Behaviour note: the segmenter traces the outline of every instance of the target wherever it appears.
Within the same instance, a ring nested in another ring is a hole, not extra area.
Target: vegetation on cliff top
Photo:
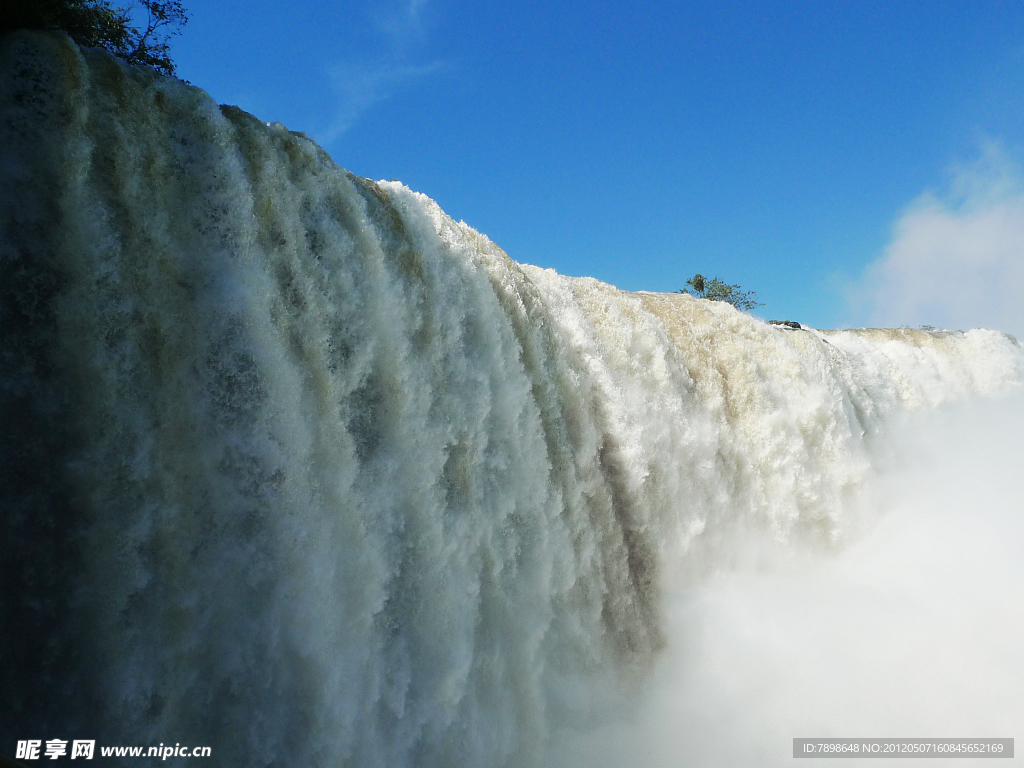
[[[78,45],[102,48],[130,64],[147,66],[164,75],[174,75],[175,66],[169,55],[169,39],[180,32],[180,28],[187,24],[188,18],[180,0],[139,0],[146,13],[145,27],[136,26],[131,14],[132,8],[116,8],[107,0],[5,0],[6,9],[0,20],[0,34],[20,29],[56,30],[65,31]]]
[[[728,285],[716,277],[709,279],[698,273],[692,278],[686,281],[686,286],[676,293],[687,293],[696,297],[717,301],[724,301],[743,311],[748,311],[764,304],[756,301],[756,291],[742,291],[739,285]]]

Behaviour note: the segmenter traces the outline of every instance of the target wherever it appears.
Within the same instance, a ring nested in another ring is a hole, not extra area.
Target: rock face
[[[800,323],[794,321],[782,320],[770,320],[769,323],[770,324],[792,329],[801,329],[802,327]]]

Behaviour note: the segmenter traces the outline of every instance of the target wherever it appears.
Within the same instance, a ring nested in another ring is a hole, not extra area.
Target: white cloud
[[[927,324],[952,329],[987,327],[1011,333],[1024,341],[1024,176],[1013,158],[997,144],[986,145],[978,161],[956,170],[947,194],[925,193],[912,203],[895,226],[894,236],[883,258],[868,267],[862,280],[862,295],[869,307],[871,324],[891,326]]]

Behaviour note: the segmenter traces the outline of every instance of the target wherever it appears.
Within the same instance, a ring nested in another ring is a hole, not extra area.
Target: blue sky
[[[697,271],[755,290],[765,304],[756,314],[828,327],[884,323],[957,327],[986,324],[1024,333],[1019,307],[1024,301],[1024,196],[1019,169],[1024,137],[1024,2],[796,2],[500,3],[435,0],[343,3],[185,0],[192,19],[171,49],[181,75],[223,102],[311,135],[343,167],[368,178],[399,179],[493,239],[515,259],[575,275],[590,275],[628,290],[673,291]],[[947,307],[942,296],[975,279],[973,294],[985,295],[985,280],[999,283],[996,315],[991,297]],[[980,240],[998,242],[997,253],[931,253],[942,244]],[[959,234],[935,238],[943,223]]]

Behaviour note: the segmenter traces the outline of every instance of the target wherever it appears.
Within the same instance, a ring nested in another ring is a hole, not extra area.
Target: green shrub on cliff
[[[140,0],[141,6],[146,10],[147,18],[144,30],[135,26],[128,9],[113,7],[108,0],[5,0],[6,8],[0,20],[0,33],[6,33],[20,28],[65,31],[78,45],[102,48],[132,64],[148,66],[165,75],[173,75],[176,68],[169,55],[169,38],[179,33],[189,19],[179,0]]]
[[[688,293],[696,297],[717,301],[724,301],[731,304],[739,310],[747,311],[763,304],[756,301],[756,291],[742,291],[739,285],[728,285],[716,277],[709,279],[700,274],[696,274],[693,278],[686,281],[686,287],[676,293]]]

